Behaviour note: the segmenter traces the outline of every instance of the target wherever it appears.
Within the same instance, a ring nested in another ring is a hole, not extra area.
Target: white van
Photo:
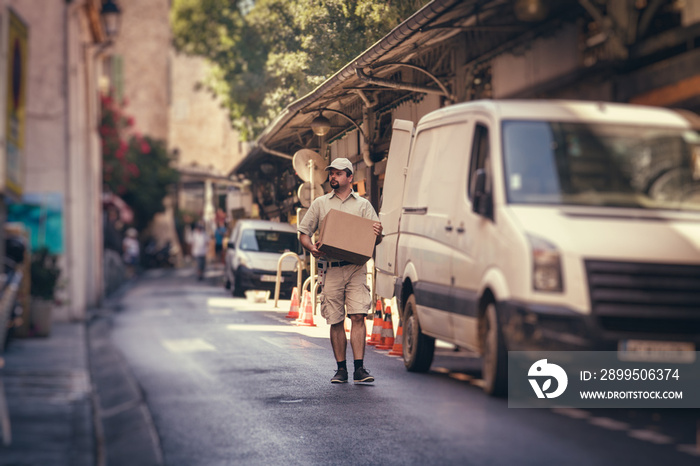
[[[700,137],[690,115],[664,109],[620,104],[562,101],[476,101],[436,110],[422,118],[414,130],[412,122],[395,120],[379,216],[386,236],[376,249],[376,289],[378,297],[398,299],[403,325],[404,362],[409,371],[427,371],[432,363],[435,338],[482,353],[484,390],[492,395],[506,390],[507,350],[695,350],[700,344]]]
[[[225,288],[230,289],[232,296],[243,296],[246,290],[265,290],[274,291],[279,258],[286,252],[296,252],[303,262],[305,257],[298,239],[296,228],[289,224],[264,220],[245,219],[237,221],[228,241],[224,267]],[[280,292],[282,296],[291,296],[292,290],[297,284],[297,274],[296,269],[299,263],[293,257],[283,261],[281,267],[281,277]]]

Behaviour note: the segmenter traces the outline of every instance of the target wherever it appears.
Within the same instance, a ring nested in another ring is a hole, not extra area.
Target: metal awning
[[[548,29],[565,20],[574,18],[581,10],[577,0],[562,0],[551,6],[548,18],[557,18],[541,24],[521,21],[516,16],[513,2],[509,0],[435,0],[417,12],[307,95],[290,104],[262,133],[247,156],[233,169],[231,173],[249,173],[264,163],[279,167],[291,167],[291,156],[301,148],[319,149],[320,141],[311,130],[311,121],[324,109],[330,110],[323,114],[331,120],[331,129],[325,140],[330,141],[361,124],[363,119],[363,108],[371,107],[377,109],[404,96],[432,93],[440,95],[447,103],[466,100],[464,95],[452,88],[454,58],[451,49],[439,47],[459,34],[467,43],[467,56],[459,59],[468,68],[475,69],[479,64]],[[426,58],[425,50],[432,50]],[[401,76],[412,75],[410,80]],[[399,73],[409,69],[412,73]]]

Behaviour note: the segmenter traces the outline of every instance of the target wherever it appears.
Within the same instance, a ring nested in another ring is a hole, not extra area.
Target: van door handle
[[[457,229],[457,233],[464,233],[466,231],[464,226],[465,225],[461,224],[460,225]]]
[[[453,228],[451,224],[447,224],[445,227],[445,229],[446,231],[450,232],[454,229]]]

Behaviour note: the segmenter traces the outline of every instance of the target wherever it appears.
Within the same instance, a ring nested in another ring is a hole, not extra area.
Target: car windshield
[[[284,232],[269,230],[258,230],[248,229],[241,232],[240,249],[244,251],[253,251],[273,253],[277,253],[281,254],[288,251],[299,252],[299,243],[296,234],[291,232]]]
[[[509,203],[601,206],[700,211],[700,136],[697,131],[670,128],[531,121],[504,121],[503,126],[503,145],[507,199]]]

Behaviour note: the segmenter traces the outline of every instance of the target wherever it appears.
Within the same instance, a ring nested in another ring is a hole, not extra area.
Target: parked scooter
[[[151,237],[146,243],[143,254],[143,265],[147,268],[168,268],[175,267],[177,251],[169,239],[164,246],[159,248],[155,239]]]

